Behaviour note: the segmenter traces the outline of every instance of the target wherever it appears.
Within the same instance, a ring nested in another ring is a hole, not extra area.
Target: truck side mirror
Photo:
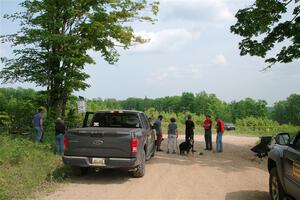
[[[290,143],[290,137],[289,133],[281,133],[277,134],[275,139],[276,143],[276,144],[283,145],[289,145]]]

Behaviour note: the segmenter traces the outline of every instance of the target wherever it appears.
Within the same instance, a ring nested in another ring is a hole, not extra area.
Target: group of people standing
[[[176,118],[172,117],[168,126],[168,138],[167,153],[171,152],[175,155],[178,145],[177,141],[178,135],[178,127],[176,123]],[[55,138],[56,146],[54,152],[56,154],[62,154],[64,150],[64,141],[65,127],[64,123],[62,119],[58,118],[55,123]],[[35,136],[35,140],[38,144],[38,142],[42,142],[43,136],[43,108],[39,108],[37,113],[33,117],[32,123],[36,133]],[[204,135],[206,147],[205,150],[212,151],[212,133],[213,123],[210,115],[206,115],[206,120],[201,124],[204,129]],[[194,134],[195,124],[193,120],[191,115],[188,115],[185,124],[185,141],[191,144],[192,153],[196,152],[194,149]],[[216,144],[216,152],[223,152],[222,143],[222,138],[224,131],[224,123],[221,119],[217,117],[216,120],[216,129],[217,133]],[[154,127],[156,131],[156,137],[157,135],[156,141],[157,151],[162,151],[161,147],[161,143],[163,139],[162,134],[163,136],[162,129],[162,124],[163,116],[159,115],[157,119],[154,123]]]
[[[168,138],[167,153],[171,153],[175,154],[178,146],[177,142],[178,134],[178,127],[176,123],[176,118],[172,117],[169,124],[168,125]],[[210,151],[213,149],[212,140],[212,133],[213,123],[210,115],[205,115],[206,119],[204,121],[201,126],[204,128],[204,136],[206,148],[204,149]],[[193,120],[191,115],[187,115],[187,119],[185,122],[185,141],[191,144],[192,152],[196,152],[194,148],[194,134],[195,124]],[[224,123],[218,116],[216,119],[216,130],[217,134],[216,141],[216,152],[221,152],[223,151],[222,142],[222,138],[224,131]],[[156,130],[156,134],[157,138],[156,141],[157,151],[162,151],[161,147],[161,143],[163,139],[162,134],[163,136],[162,129],[162,124],[163,116],[161,115],[160,114],[154,123],[154,129]]]
[[[54,154],[59,154],[59,155],[63,154],[64,150],[64,138],[65,130],[66,130],[64,122],[61,118],[57,118],[54,125],[55,125],[55,141],[56,145],[54,150]],[[35,132],[35,142],[37,143],[42,142],[44,133],[43,126],[43,108],[39,108],[37,113],[34,116],[32,120],[32,124],[34,128]]]

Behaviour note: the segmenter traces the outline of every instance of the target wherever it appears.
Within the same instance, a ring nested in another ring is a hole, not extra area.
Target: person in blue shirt
[[[161,147],[160,149],[162,138],[162,129],[161,124],[163,117],[162,115],[159,115],[157,119],[154,123],[153,126],[154,124],[154,128],[156,131],[157,140],[156,138],[157,151],[162,151]]]
[[[55,152],[53,153],[57,154],[62,155],[64,151],[64,142],[65,126],[64,121],[60,118],[58,118],[55,123],[55,139],[56,145]]]
[[[41,142],[43,131],[43,120],[42,118],[43,108],[39,108],[37,113],[34,116],[32,122],[33,126],[35,130],[35,141],[37,142]]]

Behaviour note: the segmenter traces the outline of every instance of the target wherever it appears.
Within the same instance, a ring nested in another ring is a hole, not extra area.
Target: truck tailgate
[[[110,157],[121,158],[126,158],[131,157],[131,136],[133,129],[131,128],[100,128],[90,127],[92,128],[78,129],[74,129],[69,131],[66,135],[68,143],[68,147],[66,151],[65,150],[65,155],[74,156],[97,157],[106,158]]]

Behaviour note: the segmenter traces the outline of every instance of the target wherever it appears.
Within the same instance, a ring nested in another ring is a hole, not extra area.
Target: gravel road
[[[147,162],[146,167],[146,175],[142,178],[132,178],[127,172],[114,170],[106,170],[98,172],[90,172],[87,176],[81,177],[72,177],[68,183],[60,185],[54,193],[46,194],[39,198],[43,200],[75,200],[122,199],[140,199],[158,200],[162,199],[171,200],[177,199],[214,200],[264,200],[269,199],[268,192],[268,176],[266,158],[262,161],[255,159],[250,149],[258,141],[258,137],[233,136],[224,134],[223,143],[224,153],[217,153],[204,151],[203,135],[197,135],[195,146],[197,152],[186,156],[181,156],[177,154],[167,154],[165,152],[157,152],[154,158]],[[166,140],[164,140],[162,149],[166,150]],[[181,135],[179,142],[184,139]],[[198,154],[203,151],[203,155]]]

